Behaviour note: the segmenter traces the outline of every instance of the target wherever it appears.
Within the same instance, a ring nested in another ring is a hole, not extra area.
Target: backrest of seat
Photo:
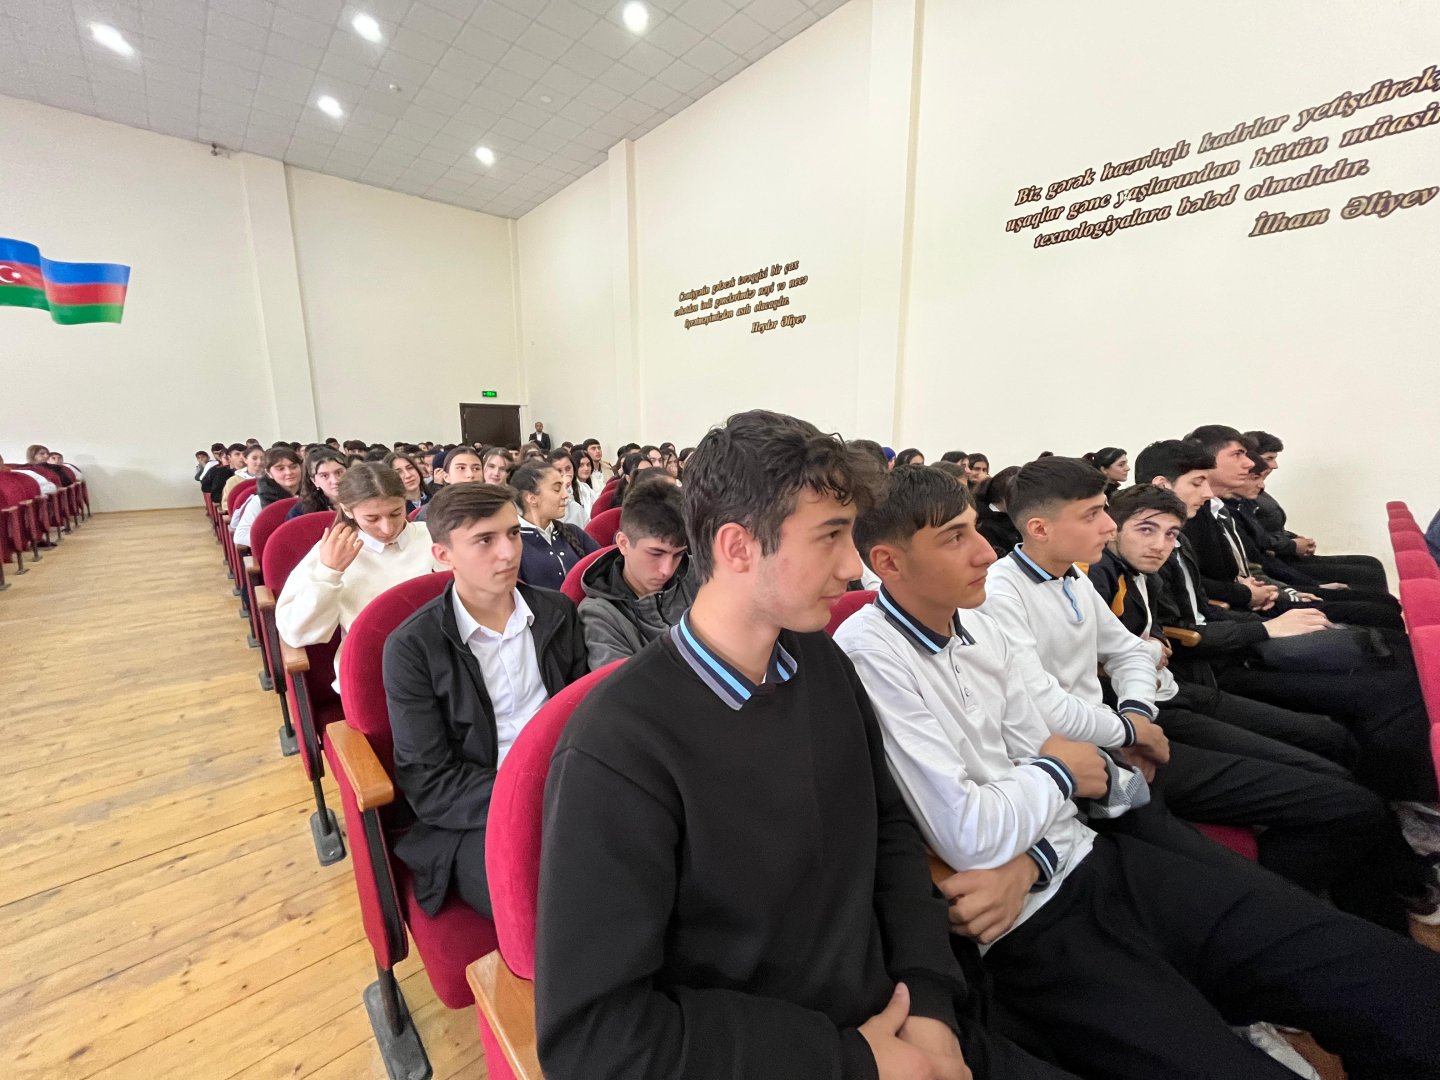
[[[843,622],[862,607],[874,602],[877,594],[872,590],[854,590],[846,593],[832,606],[830,620],[826,627],[826,633],[833,636]]]
[[[0,472],[0,483],[4,484],[17,492],[17,497],[21,501],[41,498],[42,492],[38,481],[32,477],[16,472]]]
[[[595,517],[614,508],[615,494],[618,486],[608,486],[597,496],[591,511],[593,521]]]
[[[582,583],[583,576],[590,566],[603,555],[615,549],[612,543],[588,554],[569,570],[562,582],[560,591],[577,605],[585,598]]]
[[[1417,672],[1431,721],[1432,733],[1440,729],[1440,623],[1418,627],[1410,631],[1410,635]],[[1440,772],[1440,758],[1436,758],[1436,768]]]
[[[73,482],[73,477],[67,473],[63,475],[59,469],[46,463],[33,463],[23,466],[43,476],[59,487],[67,486]]]
[[[245,496],[255,490],[258,480],[254,479],[247,479],[239,483],[231,490],[228,500],[229,512],[233,520],[238,511],[238,506]]]
[[[1440,568],[1427,551],[1398,551],[1395,556],[1397,569],[1402,580],[1409,578],[1421,578],[1440,579]]]
[[[581,678],[548,700],[522,730],[499,769],[492,792],[487,829],[485,859],[498,941],[505,964],[518,976],[533,981],[544,787],[554,749],[567,721],[588,692],[625,662],[621,659]]]
[[[1406,502],[1402,501],[1387,501],[1386,506],[1387,512],[1399,510],[1408,511],[1408,506]]]
[[[334,519],[334,514],[307,514],[281,523],[268,537],[261,562],[263,583],[278,598],[289,575],[302,559],[320,540],[322,535]]]
[[[262,509],[252,524],[250,532],[250,547],[252,555],[260,565],[264,549],[270,537],[284,521],[287,513],[299,501],[296,496],[276,501]]]
[[[1399,586],[1400,598],[1407,628],[1413,631],[1418,628],[1440,624],[1440,580],[1428,578],[1403,578]]]
[[[388,635],[415,611],[440,595],[454,579],[450,572],[426,574],[406,581],[383,592],[368,604],[350,626],[341,655],[339,678],[345,723],[365,735],[388,774],[393,777],[393,740],[386,702],[383,674],[383,652]]]
[[[1395,552],[1416,550],[1421,551],[1429,551],[1423,535],[1417,531],[1404,530],[1392,532],[1392,544]]]
[[[584,531],[603,547],[613,544],[615,535],[618,529],[622,510],[618,507],[613,507],[598,513],[594,513]]]

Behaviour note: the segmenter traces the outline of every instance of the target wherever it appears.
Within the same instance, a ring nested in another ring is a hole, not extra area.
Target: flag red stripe
[[[128,287],[124,285],[99,283],[65,284],[46,282],[44,286],[47,298],[53,304],[69,305],[124,304]]]

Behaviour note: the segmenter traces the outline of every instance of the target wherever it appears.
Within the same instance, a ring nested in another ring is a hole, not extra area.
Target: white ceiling
[[[502,216],[518,217],[596,166],[615,142],[647,132],[842,4],[844,0],[650,0],[651,25],[639,38],[620,23],[621,0],[168,0],[0,0],[0,92],[158,132],[276,158],[300,167]],[[90,23],[113,24],[138,51],[127,60],[93,42]],[[374,45],[354,33],[349,20],[362,10],[379,20],[385,39]],[[335,121],[314,107],[322,94],[334,95],[346,112]],[[498,161],[487,169],[472,154],[479,144],[493,148]]]

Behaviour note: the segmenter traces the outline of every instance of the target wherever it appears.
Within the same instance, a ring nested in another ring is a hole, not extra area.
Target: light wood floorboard
[[[298,758],[279,757],[276,699],[258,688],[259,653],[246,647],[246,628],[203,513],[198,510],[96,515],[0,592],[0,729],[7,749],[0,762],[0,1072],[4,1080],[156,1080],[167,1076],[192,1080],[385,1080],[360,993],[373,976],[373,956],[363,936],[349,859],[324,868],[315,861],[307,824],[311,797]],[[438,1002],[415,955],[396,971],[439,1080],[484,1080],[486,1073],[473,1010],[450,1011]]]

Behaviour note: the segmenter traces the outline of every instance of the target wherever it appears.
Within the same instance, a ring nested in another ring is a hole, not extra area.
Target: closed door
[[[467,443],[480,443],[486,446],[498,445],[508,447],[520,445],[520,429],[519,406],[494,404],[460,403],[462,440]]]

